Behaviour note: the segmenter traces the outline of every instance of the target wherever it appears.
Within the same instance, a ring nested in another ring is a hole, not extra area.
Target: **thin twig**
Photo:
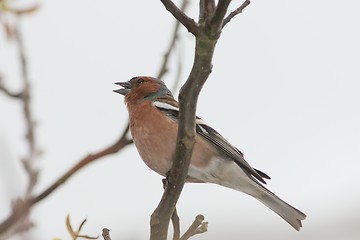
[[[225,18],[223,22],[223,26],[221,27],[223,27],[232,20],[232,18],[241,13],[242,13],[243,10],[251,3],[250,0],[246,0],[242,5],[233,11]]]
[[[20,20],[21,19],[17,18],[17,24],[14,25],[14,30],[15,34],[14,39],[18,47],[19,53],[19,59],[21,71],[22,80],[23,84],[23,89],[21,95],[22,102],[23,106],[23,111],[26,127],[26,138],[28,146],[28,153],[26,157],[24,157],[22,161],[27,174],[29,179],[28,184],[25,195],[25,199],[31,195],[38,178],[38,171],[35,167],[34,163],[38,156],[40,151],[38,149],[36,140],[35,135],[35,121],[31,109],[31,86],[29,78],[28,69],[27,58],[25,52],[25,47],[23,42],[23,38],[20,25]]]
[[[13,92],[7,88],[4,84],[2,76],[0,76],[0,92],[2,92],[7,96],[12,98],[21,99],[21,97],[22,93],[20,92],[17,93]]]
[[[195,235],[203,233],[207,231],[208,223],[206,222],[204,222],[204,216],[202,215],[197,215],[194,221],[187,231],[186,231],[180,239],[181,240],[186,240]]]
[[[179,240],[180,238],[180,220],[178,215],[177,212],[176,208],[175,208],[171,217],[171,219],[173,226],[173,240]]]
[[[196,36],[198,33],[198,28],[196,23],[193,19],[189,17],[170,0],[161,0],[161,1],[167,10],[171,13],[172,13],[175,18],[180,22],[181,22],[184,27],[186,27],[189,32]]]

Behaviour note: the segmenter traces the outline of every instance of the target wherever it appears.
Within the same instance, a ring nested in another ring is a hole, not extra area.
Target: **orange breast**
[[[153,170],[161,175],[166,176],[166,173],[170,170],[172,157],[175,147],[177,131],[177,123],[163,115],[160,111],[153,107],[149,101],[144,101],[144,102],[133,107],[130,117],[130,128],[135,144],[140,155],[144,162]]]
[[[156,108],[152,106],[150,101],[145,101],[135,106],[127,106],[131,108],[130,121],[130,129],[136,146],[142,160],[153,170],[165,177],[171,167],[173,154],[174,154],[178,127],[177,122],[166,116]],[[211,158],[214,154],[212,147],[207,141],[199,136],[197,136],[191,161],[191,164],[197,167],[204,167],[208,165]]]

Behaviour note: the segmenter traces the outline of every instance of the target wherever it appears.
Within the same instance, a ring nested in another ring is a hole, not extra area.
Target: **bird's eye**
[[[141,78],[140,77],[137,81],[137,84],[143,84],[141,83],[145,82],[145,80]]]

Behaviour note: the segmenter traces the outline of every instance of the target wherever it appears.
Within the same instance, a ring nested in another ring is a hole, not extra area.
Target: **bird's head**
[[[133,77],[133,78],[126,82],[120,82],[114,83],[122,87],[122,88],[113,91],[120,94],[125,95],[125,103],[134,103],[145,100],[149,100],[151,101],[161,97],[170,96],[168,97],[173,97],[171,92],[161,80],[152,77],[144,76]]]

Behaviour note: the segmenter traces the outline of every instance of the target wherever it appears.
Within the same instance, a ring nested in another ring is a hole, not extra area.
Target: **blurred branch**
[[[12,226],[7,231],[2,234],[0,234],[0,238],[1,240],[6,239],[15,234],[27,231],[28,230],[34,226],[34,224],[30,221],[28,217],[27,218],[29,211],[29,207],[27,203],[21,199],[15,199],[11,204],[12,214],[16,220]]]
[[[35,167],[34,163],[40,153],[40,150],[38,150],[37,143],[35,136],[35,126],[36,126],[31,109],[31,86],[29,78],[27,61],[21,28],[20,25],[20,19],[18,19],[17,24],[14,25],[14,29],[15,33],[14,39],[18,47],[19,53],[19,60],[21,69],[21,73],[23,85],[23,88],[21,92],[21,98],[23,106],[23,113],[25,121],[26,129],[26,137],[28,148],[28,152],[27,156],[23,157],[22,162],[29,179],[28,184],[25,195],[25,198],[28,198],[32,193],[34,187],[37,181],[39,171]]]
[[[16,23],[12,25],[13,34],[12,39],[15,43],[18,49],[19,64],[21,73],[22,89],[19,93],[13,93],[6,87],[0,78],[0,89],[8,96],[20,100],[22,106],[26,132],[25,137],[28,148],[28,152],[22,159],[23,166],[28,177],[28,185],[25,193],[23,197],[24,199],[28,199],[31,195],[35,185],[36,185],[39,171],[35,167],[35,162],[39,156],[39,152],[35,135],[35,123],[31,109],[31,86],[29,78],[27,61],[20,24],[19,16],[15,16]],[[18,221],[17,225],[12,232],[15,233],[20,229],[26,229],[30,226],[29,221],[24,220],[28,214],[28,206],[27,202],[20,199],[18,199],[13,207],[13,211],[14,219],[21,219],[24,221]],[[26,223],[27,227],[21,227],[22,223]]]
[[[0,92],[2,92],[7,96],[12,98],[21,99],[21,92],[15,93],[10,90],[5,86],[2,76],[0,76]]]
[[[199,24],[192,24],[196,29],[191,31],[195,36],[196,41],[195,46],[195,59],[189,77],[181,89],[179,96],[179,124],[175,154],[174,153],[173,162],[168,179],[168,184],[157,207],[152,214],[150,223],[151,231],[150,239],[155,240],[165,240],[167,237],[169,222],[174,211],[179,197],[183,188],[188,171],[193,148],[195,143],[195,121],[196,107],[199,94],[212,70],[212,60],[217,41],[221,34],[224,18],[231,0],[220,0],[214,10],[212,10],[212,1],[208,0],[200,1],[200,9],[199,14],[202,14],[199,19]],[[183,13],[170,1],[161,0],[165,6],[183,25],[189,29],[186,15]],[[213,11],[213,14],[208,14],[209,11]]]
[[[110,234],[110,230],[106,228],[105,227],[102,231],[102,235],[104,240],[111,240]]]
[[[174,49],[176,42],[178,38],[178,33],[180,25],[180,21],[176,21],[175,26],[173,31],[171,40],[167,50],[165,52],[164,56],[163,61],[158,74],[157,73],[157,78],[161,79],[164,75],[164,74],[168,72],[168,65],[169,57],[172,52]],[[180,10],[183,11],[185,10],[188,4],[188,0],[183,0],[181,5]]]
[[[26,130],[25,136],[28,147],[28,152],[26,156],[22,158],[23,165],[27,174],[29,179],[28,184],[25,195],[25,199],[26,198],[31,195],[33,189],[37,181],[38,173],[34,165],[35,161],[39,155],[40,151],[38,150],[37,143],[35,136],[35,121],[31,109],[31,86],[29,78],[27,61],[20,24],[20,20],[17,16],[17,22],[12,27],[14,34],[13,39],[17,46],[19,53],[19,59],[21,74],[22,85],[22,90],[17,93],[10,91],[5,85],[3,80],[0,75],[0,90],[4,93],[9,97],[19,99],[22,104],[24,118],[25,122]]]
[[[98,159],[111,154],[116,153],[121,150],[126,146],[132,143],[132,140],[127,138],[128,131],[129,131],[128,125],[123,132],[121,136],[115,143],[96,153],[88,155],[82,159],[74,166],[62,176],[51,185],[38,195],[29,198],[24,201],[25,209],[27,211],[17,212],[13,211],[9,217],[3,221],[0,225],[0,235],[6,231],[10,227],[19,219],[23,217],[27,213],[31,207],[45,198],[49,195],[60,186],[64,183],[74,174],[84,167]]]
[[[9,232],[10,228],[19,221],[25,217],[33,206],[44,199],[57,189],[64,183],[72,176],[81,169],[86,166],[90,163],[95,161],[105,156],[119,152],[121,150],[128,145],[132,143],[132,140],[127,137],[129,131],[129,127],[127,122],[127,126],[118,140],[113,144],[96,153],[88,155],[82,159],[66,172],[58,179],[43,191],[37,195],[33,196],[28,196],[25,200],[21,200],[22,206],[20,211],[13,208],[12,212],[5,220],[0,223],[0,239],[5,233]],[[173,33],[169,47],[166,52],[163,59],[159,73],[160,77],[166,74],[169,57],[172,52],[178,37],[179,26],[176,23]],[[0,77],[0,89],[6,94],[11,93],[2,83]],[[24,51],[20,52],[20,58],[23,63],[27,66]],[[27,70],[22,69],[22,74],[27,78],[24,78],[28,80],[27,74]],[[182,9],[185,9],[187,0],[182,5]],[[175,86],[179,81],[179,74],[176,81],[175,80]],[[29,95],[30,89],[30,84],[28,84],[28,88],[27,90]],[[18,94],[20,98],[22,98],[23,92]],[[30,108],[27,108],[29,112],[31,118],[31,113]],[[31,99],[27,95],[28,101]],[[34,121],[28,121],[29,124]],[[33,136],[33,133],[27,135]],[[22,38],[21,43],[22,45]]]
[[[35,204],[40,201],[46,197],[66,181],[74,174],[87,165],[105,156],[116,153],[123,149],[125,147],[133,142],[132,139],[128,139],[129,126],[127,126],[121,135],[121,136],[115,143],[108,147],[96,153],[92,154],[90,154],[82,159],[66,173],[45,190],[37,196],[30,199],[30,203],[31,205]]]
[[[230,22],[232,18],[241,13],[242,13],[243,10],[250,4],[250,0],[246,0],[243,4],[232,12],[224,19],[223,23],[223,27],[228,23]]]

